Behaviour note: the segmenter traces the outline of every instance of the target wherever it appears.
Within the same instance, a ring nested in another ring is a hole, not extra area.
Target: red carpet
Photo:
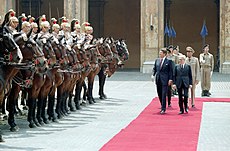
[[[201,118],[202,112],[203,102],[230,102],[230,99],[218,98],[197,98],[195,104],[197,108],[190,108],[189,113],[187,114],[178,115],[179,110],[178,103],[178,98],[173,98],[172,103],[172,107],[167,108],[166,114],[162,115],[160,113],[160,103],[156,97],[142,112],[138,117],[129,124],[126,128],[122,130],[100,149],[100,151],[196,151],[197,147]]]

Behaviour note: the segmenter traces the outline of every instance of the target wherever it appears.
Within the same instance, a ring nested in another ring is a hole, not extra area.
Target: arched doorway
[[[219,68],[219,11],[219,0],[188,0],[184,1],[180,0],[165,0],[165,18],[164,22],[168,24],[171,28],[173,26],[176,32],[176,38],[170,38],[165,35],[165,46],[171,44],[180,46],[180,51],[184,54],[186,54],[185,49],[187,46],[191,46],[196,50],[194,56],[198,57],[201,52],[202,52],[203,40],[200,34],[204,20],[208,30],[208,34],[205,39],[205,43],[210,44],[210,52],[215,56],[215,69],[218,70]]]

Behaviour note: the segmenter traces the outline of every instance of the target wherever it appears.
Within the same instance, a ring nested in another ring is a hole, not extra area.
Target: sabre
[[[51,21],[51,6],[49,1],[49,18]]]

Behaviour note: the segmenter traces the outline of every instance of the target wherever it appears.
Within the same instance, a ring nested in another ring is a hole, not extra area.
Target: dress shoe
[[[186,107],[185,112],[188,113],[188,108],[187,109]]]
[[[171,107],[171,104],[169,104],[168,107]]]
[[[182,111],[180,111],[179,114],[184,114],[184,112]]]
[[[195,108],[195,105],[192,105],[192,108]]]
[[[160,114],[165,114],[165,110],[161,110]]]

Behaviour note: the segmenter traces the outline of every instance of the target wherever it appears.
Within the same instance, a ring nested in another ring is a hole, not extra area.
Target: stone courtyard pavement
[[[107,142],[122,129],[126,127],[132,120],[136,118],[145,107],[151,102],[152,98],[156,97],[156,91],[155,84],[150,81],[150,74],[145,74],[138,72],[120,72],[115,73],[112,77],[107,79],[105,87],[105,92],[109,98],[105,100],[99,100],[97,95],[98,91],[98,80],[96,79],[94,87],[94,96],[97,103],[91,105],[83,106],[81,111],[73,112],[68,116],[63,119],[58,123],[53,123],[37,128],[32,129],[28,128],[28,124],[25,117],[17,117],[17,121],[20,131],[14,133],[9,131],[9,127],[6,123],[6,121],[1,122],[0,127],[2,129],[5,142],[0,144],[0,150],[7,151],[78,151],[97,151]],[[202,151],[208,151],[229,150],[230,146],[230,103],[215,103],[205,102],[203,109],[202,122],[197,150]],[[222,98],[230,98],[230,75],[225,75],[217,73],[214,73],[212,79],[211,97]],[[201,92],[199,83],[196,91],[197,97],[200,97]]]

